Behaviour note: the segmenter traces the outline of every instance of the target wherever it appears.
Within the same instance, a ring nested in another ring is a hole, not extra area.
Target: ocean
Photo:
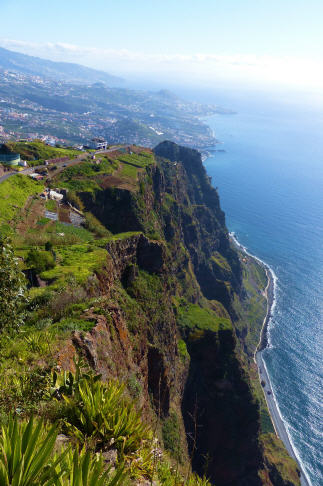
[[[323,486],[323,417],[322,413],[323,395],[323,160],[323,108],[297,98],[293,101],[282,96],[229,97],[213,92],[211,100],[238,112],[234,115],[218,115],[208,118],[207,122],[220,142],[216,147],[218,151],[205,160],[205,166],[214,186],[218,187],[222,207],[225,211],[228,228],[249,251],[270,265],[277,277],[276,301],[269,327],[269,346],[263,354],[271,380],[276,400],[295,452],[312,486]]]

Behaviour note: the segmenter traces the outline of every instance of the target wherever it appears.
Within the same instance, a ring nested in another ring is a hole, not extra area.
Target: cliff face
[[[251,360],[252,341],[257,339],[263,317],[264,305],[252,322],[247,313],[252,296],[246,286],[245,278],[254,262],[244,269],[242,259],[230,243],[217,192],[211,185],[198,152],[165,141],[154,149],[155,163],[138,173],[137,188],[112,187],[107,184],[99,192],[78,192],[87,212],[91,212],[113,235],[105,244],[107,259],[105,265],[97,272],[98,292],[105,300],[101,314],[91,307],[84,315],[84,319],[93,318],[97,323],[89,333],[75,333],[66,353],[61,352],[61,365],[67,368],[71,365],[67,356],[79,349],[104,378],[117,377],[127,383],[130,393],[137,397],[148,421],[155,423],[166,448],[176,461],[185,468],[189,461],[199,474],[206,473],[217,486],[287,485],[298,484],[295,464],[287,472],[267,457],[261,434],[265,432],[275,441]],[[262,421],[268,426],[265,431]]]
[[[48,246],[38,254],[55,257],[54,265],[40,273],[41,287],[32,287],[28,326],[34,329],[31,342],[37,351],[33,375],[43,387],[44,375],[57,365],[66,370],[74,368],[73,356],[80,353],[105,381],[114,377],[125,383],[129,395],[137,400],[145,419],[185,478],[190,467],[201,475],[206,474],[216,486],[287,486],[299,484],[296,467],[274,435],[252,357],[266,308],[262,292],[267,283],[263,268],[231,246],[217,192],[211,185],[198,152],[164,141],[153,152],[136,146],[107,155],[97,164],[88,162],[67,168],[57,175],[52,185],[68,187],[71,201],[84,209],[87,229],[65,226],[62,240],[62,228],[42,219],[25,240]],[[30,388],[30,407],[37,407],[36,385]],[[40,345],[55,334],[55,351]],[[32,356],[26,353],[26,369],[31,367]],[[13,409],[22,406],[17,397]],[[9,359],[17,353],[12,349]],[[8,384],[12,372],[8,369]]]

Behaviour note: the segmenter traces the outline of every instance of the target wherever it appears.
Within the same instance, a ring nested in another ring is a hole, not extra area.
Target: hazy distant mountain
[[[103,82],[109,85],[119,85],[122,81],[122,79],[102,71],[97,70],[73,63],[55,62],[39,58],[8,50],[0,47],[0,69],[8,70],[24,74],[33,75],[69,82],[80,83],[88,83]]]

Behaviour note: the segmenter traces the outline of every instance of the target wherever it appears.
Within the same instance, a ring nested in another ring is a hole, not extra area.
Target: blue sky
[[[74,61],[120,74],[146,74],[178,77],[190,75],[197,78],[216,77],[234,79],[317,85],[323,80],[323,27],[323,0],[172,0],[113,0],[56,0],[51,2],[44,0],[0,0],[2,23],[0,34],[0,45],[16,50],[57,60]]]

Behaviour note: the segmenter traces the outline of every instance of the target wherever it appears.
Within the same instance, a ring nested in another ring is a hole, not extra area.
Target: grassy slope
[[[14,175],[0,184],[0,223],[3,230],[8,228],[9,223],[15,220],[21,210],[29,197],[40,193],[43,188],[43,184],[33,180],[27,176],[23,175]]]
[[[209,330],[214,332],[218,332],[220,330],[227,330],[232,329],[232,325],[230,319],[222,317],[218,317],[215,312],[211,310],[206,308],[201,308],[198,304],[185,303],[180,305],[178,309],[178,324],[183,330],[185,332],[189,331],[190,335],[192,335],[197,331],[202,331]]]
[[[6,144],[9,149],[14,152],[20,153],[22,159],[29,161],[37,160],[41,159],[43,160],[56,158],[67,157],[73,158],[81,153],[79,151],[62,148],[58,148],[49,146],[41,142],[7,142]]]
[[[100,189],[102,178],[114,174],[120,179],[120,181],[129,179],[136,180],[138,172],[154,162],[153,154],[144,151],[139,153],[128,154],[120,152],[115,156],[110,156],[109,153],[96,156],[96,160],[101,162],[97,165],[90,161],[84,162],[68,168],[61,172],[56,179],[56,183],[71,190],[76,191],[93,192]]]

